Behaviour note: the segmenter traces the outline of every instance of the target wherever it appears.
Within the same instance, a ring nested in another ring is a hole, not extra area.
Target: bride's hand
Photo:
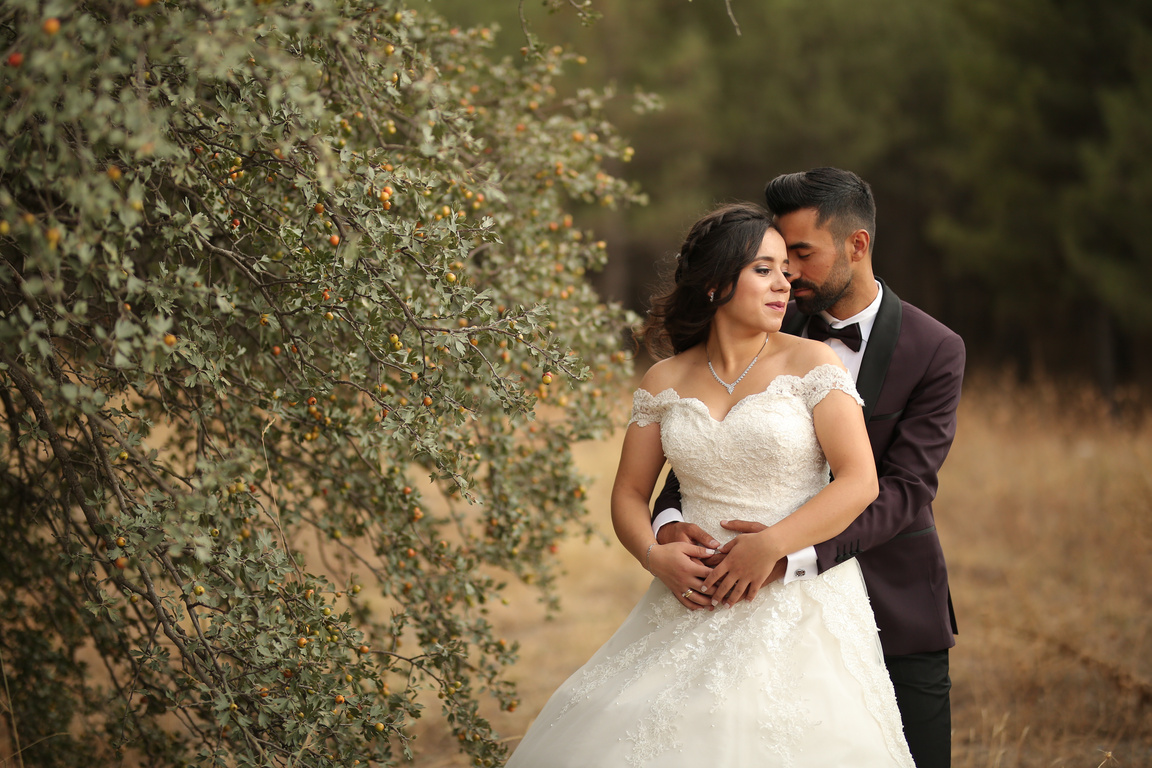
[[[731,606],[741,601],[754,599],[763,586],[783,576],[783,569],[787,564],[786,555],[779,552],[772,537],[770,530],[765,528],[758,532],[741,534],[723,547],[724,558],[706,579],[700,591],[709,596],[715,605],[721,602]]]
[[[691,610],[707,609],[713,610],[712,599],[701,593],[705,581],[713,570],[702,564],[701,559],[708,556],[710,550],[700,546],[683,542],[674,542],[667,544],[657,544],[652,547],[648,556],[648,566],[651,573],[659,579],[677,598],[683,605]]]

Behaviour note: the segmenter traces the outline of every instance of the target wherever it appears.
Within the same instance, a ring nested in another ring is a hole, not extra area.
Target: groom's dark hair
[[[857,229],[867,229],[872,242],[875,237],[875,202],[870,185],[853,172],[831,167],[822,167],[803,172],[784,174],[769,181],[765,188],[766,205],[775,218],[804,208],[814,208],[817,212],[817,226],[827,227],[836,242],[841,242]]]

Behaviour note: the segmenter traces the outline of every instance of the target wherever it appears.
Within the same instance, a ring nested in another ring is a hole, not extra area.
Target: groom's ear
[[[857,262],[869,256],[871,248],[871,236],[866,229],[861,228],[854,231],[849,235],[845,242],[849,257],[853,262]]]

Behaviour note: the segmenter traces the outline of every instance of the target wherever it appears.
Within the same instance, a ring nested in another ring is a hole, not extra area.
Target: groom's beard
[[[830,309],[847,294],[851,286],[853,274],[847,252],[841,252],[829,271],[823,283],[818,285],[801,278],[792,281],[791,286],[793,293],[799,289],[807,289],[811,291],[810,295],[795,298],[797,308],[804,314],[811,315]]]
[[[827,310],[836,304],[847,292],[851,284],[851,273],[849,272],[842,283],[831,279],[821,286],[812,283],[801,279],[796,279],[792,284],[793,291],[800,289],[807,289],[811,291],[810,295],[795,298],[796,305],[800,312],[807,315],[816,314]]]

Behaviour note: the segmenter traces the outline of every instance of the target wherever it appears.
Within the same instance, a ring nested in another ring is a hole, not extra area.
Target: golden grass
[[[1070,398],[1044,386],[1022,390],[999,381],[976,381],[966,391],[956,444],[945,468],[937,508],[961,631],[953,656],[954,765],[963,766],[1095,766],[1109,758],[1125,766],[1152,765],[1152,619],[1152,429],[1147,424],[1115,422],[1093,396]]]
[[[1152,765],[1152,517],[1152,424],[1116,423],[1092,395],[1071,397],[1046,387],[1020,388],[1006,381],[972,378],[965,392],[956,442],[943,472],[936,516],[948,560],[961,633],[952,654],[954,758],[956,768],[1036,768],[1052,766]],[[491,713],[494,724],[513,741],[521,735],[550,693],[614,631],[648,584],[648,576],[612,538],[607,501],[619,451],[619,433],[607,442],[577,448],[583,470],[597,479],[589,494],[590,515],[611,543],[570,541],[558,553],[568,573],[560,582],[564,613],[548,622],[531,589],[515,587],[508,591],[509,604],[492,617],[506,638],[522,642],[522,656],[512,675],[519,681],[523,701],[516,713]],[[429,721],[417,742],[417,764],[429,768],[465,767],[468,763]]]

